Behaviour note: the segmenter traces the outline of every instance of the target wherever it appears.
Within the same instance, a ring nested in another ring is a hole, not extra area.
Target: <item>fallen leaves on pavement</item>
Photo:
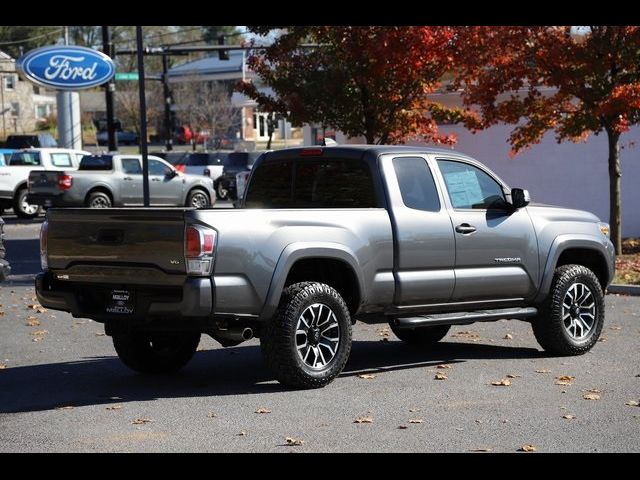
[[[107,335],[103,332],[95,332],[95,336],[104,336]]]
[[[412,424],[421,424],[425,422],[421,419],[410,419],[408,422]]]
[[[247,434],[247,432],[245,431],[241,431],[236,435],[239,436],[246,436]]]
[[[110,405],[112,406],[108,406],[104,409],[109,410],[118,410],[122,409],[122,406],[120,405]]]
[[[572,420],[578,418],[575,415],[571,414],[566,414],[561,417],[564,419]]]
[[[492,450],[491,448],[481,447],[482,448],[478,448],[469,450],[471,452],[492,452]]]
[[[373,423],[373,417],[369,416],[361,416],[357,418],[356,418],[353,423],[361,424],[366,423]]]
[[[41,323],[37,318],[33,316],[30,316],[26,318],[27,322],[25,325],[28,326],[33,327],[42,325],[41,324]]]
[[[285,442],[286,440],[287,445],[294,446],[301,446],[304,444],[304,440],[299,438],[290,437],[286,437]]]
[[[138,418],[136,419],[131,421],[130,423],[134,425],[140,425],[148,423],[153,422],[153,420],[144,418]]]
[[[435,380],[444,380],[448,379],[448,376],[446,374],[439,372],[437,372],[434,377]]]
[[[452,368],[451,365],[445,364],[440,364],[435,367],[438,369],[448,369]]]
[[[267,409],[268,408],[260,407],[262,408],[258,408],[255,412],[257,414],[267,414],[271,413],[271,410]]]
[[[506,377],[511,379],[516,378],[520,378],[523,376],[516,374],[507,374]]]
[[[566,375],[563,375],[555,377],[555,384],[558,385],[572,385],[572,381],[576,378],[573,376]]]
[[[359,374],[358,377],[362,379],[372,379],[376,377],[376,375],[372,374]]]
[[[539,369],[534,371],[536,372],[534,373],[551,373],[551,370],[545,369]]]
[[[527,452],[534,452],[537,450],[536,447],[530,444],[525,444],[518,449],[518,451]]]
[[[378,330],[378,335],[381,336],[386,337],[390,336],[390,329],[386,327],[383,328]]]
[[[502,338],[508,340],[514,339],[513,338],[513,336],[511,334],[507,334]]]
[[[397,428],[402,430],[407,429],[408,429],[408,426],[406,425],[399,425]]]
[[[636,406],[636,407],[640,406],[640,401],[630,400],[626,402],[625,401],[625,405],[630,406]]]
[[[8,368],[7,367],[7,365],[5,364],[0,364],[0,370]]]
[[[496,386],[511,386],[511,382],[510,380],[505,378],[506,379],[502,379],[499,381],[495,381],[491,382],[491,385]]]
[[[213,412],[209,412],[207,415],[208,418],[216,418],[217,416],[217,414]]]
[[[56,407],[56,410],[67,410],[74,409],[75,407],[71,405],[68,405],[64,406]]]
[[[588,393],[583,395],[583,399],[588,400],[600,400],[600,395],[596,393]]]

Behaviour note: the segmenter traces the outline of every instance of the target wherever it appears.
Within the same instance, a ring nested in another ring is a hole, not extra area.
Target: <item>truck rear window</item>
[[[91,156],[87,155],[82,158],[79,166],[79,170],[112,170],[113,166],[113,157],[104,155],[93,155]]]
[[[378,207],[371,173],[367,164],[359,160],[325,159],[304,159],[294,161],[272,162],[261,164],[252,176],[246,197],[245,208],[373,208]]]

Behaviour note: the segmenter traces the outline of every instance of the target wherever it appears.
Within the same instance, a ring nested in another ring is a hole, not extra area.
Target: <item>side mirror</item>
[[[518,188],[513,188],[511,191],[511,202],[513,207],[517,209],[522,208],[526,206],[530,203],[530,196],[528,191],[524,189]]]
[[[166,177],[171,179],[177,176],[178,174],[177,170],[173,169],[171,169],[166,173]]]

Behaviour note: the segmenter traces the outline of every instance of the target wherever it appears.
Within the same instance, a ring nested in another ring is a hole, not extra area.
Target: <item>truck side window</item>
[[[139,160],[134,158],[123,158],[122,161],[123,171],[127,174],[142,174],[141,164]]]
[[[50,153],[51,160],[53,165],[57,167],[72,167],[71,156],[67,153]]]
[[[506,203],[501,185],[485,172],[475,166],[461,162],[449,160],[438,160],[438,164],[446,185],[452,206],[456,209],[476,209],[503,208]]]
[[[439,197],[433,177],[425,159],[418,157],[399,157],[393,159],[393,165],[398,180],[403,202],[408,207],[414,209],[433,212],[438,212],[441,208]]]
[[[149,159],[149,174],[151,175],[164,176],[168,174],[170,170],[168,166],[161,162],[157,160]]]
[[[263,163],[256,171],[249,185],[249,189],[246,195],[245,207],[250,208],[290,208],[292,203],[291,198],[292,176],[292,165],[291,161],[281,162]]]

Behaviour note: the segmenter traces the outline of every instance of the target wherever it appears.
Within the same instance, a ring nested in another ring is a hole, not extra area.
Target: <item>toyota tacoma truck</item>
[[[579,355],[589,350],[599,338],[604,319],[604,292],[614,275],[614,251],[607,225],[589,212],[529,203],[527,190],[508,187],[498,176],[474,159],[453,151],[419,147],[365,145],[284,149],[263,154],[254,164],[240,209],[50,209],[41,231],[41,258],[43,270],[35,279],[37,296],[43,306],[102,322],[122,362],[134,370],[147,373],[171,372],[185,366],[195,353],[201,334],[208,334],[227,347],[258,336],[265,359],[277,379],[285,385],[306,388],[325,386],[341,372],[350,354],[354,322],[387,323],[401,341],[425,346],[443,339],[451,326],[503,319],[530,321],[537,342],[551,355]]]

